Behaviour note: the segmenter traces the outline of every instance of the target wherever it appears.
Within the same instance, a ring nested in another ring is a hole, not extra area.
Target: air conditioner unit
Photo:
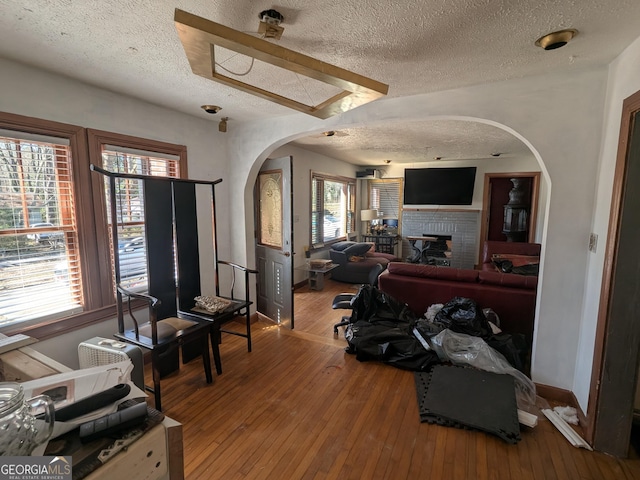
[[[144,391],[144,366],[142,350],[139,347],[114,340],[100,337],[95,337],[78,344],[78,350],[79,364],[80,368],[88,368],[116,363],[127,360],[131,361],[133,365],[133,370],[131,373],[131,379],[136,386]]]
[[[373,169],[364,169],[366,170],[358,171],[356,173],[356,178],[361,179],[377,179],[381,178],[380,171],[381,170]]]

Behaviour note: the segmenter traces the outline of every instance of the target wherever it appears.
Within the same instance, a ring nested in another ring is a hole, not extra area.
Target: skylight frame
[[[178,9],[176,9],[174,19],[176,27],[193,73],[198,75],[307,114],[323,119],[342,113],[380,98],[388,93],[388,85],[272,43]],[[339,88],[341,92],[316,105],[309,105],[224,75],[215,69],[214,49],[216,45],[284,69]]]

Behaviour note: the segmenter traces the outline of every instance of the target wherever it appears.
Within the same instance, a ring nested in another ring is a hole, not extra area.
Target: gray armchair
[[[329,251],[330,258],[334,264],[339,266],[330,272],[332,279],[339,281],[348,283],[365,284],[369,282],[369,277],[372,270],[380,263],[385,270],[387,265],[391,261],[400,261],[395,256],[377,252],[370,252],[372,243],[345,241],[333,244]]]

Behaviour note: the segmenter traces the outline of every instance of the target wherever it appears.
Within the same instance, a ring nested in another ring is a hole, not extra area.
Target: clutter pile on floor
[[[503,333],[487,320],[487,316],[471,299],[456,297],[446,304],[430,307],[427,317],[418,318],[404,305],[372,286],[364,285],[352,302],[353,312],[345,332],[348,343],[347,352],[354,354],[361,361],[377,360],[399,368],[414,371],[421,420],[444,425],[477,429],[494,434],[512,444],[520,439],[519,433],[518,410],[529,411],[537,400],[534,383],[523,373],[528,356],[523,338]]]

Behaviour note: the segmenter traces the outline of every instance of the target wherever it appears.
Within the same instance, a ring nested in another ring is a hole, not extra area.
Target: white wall
[[[230,184],[226,151],[227,137],[217,131],[217,123],[200,119],[97,88],[57,75],[48,73],[0,58],[0,111],[29,116],[168,142],[187,146],[188,158],[188,173],[190,178],[210,180],[223,177],[223,182],[216,187],[219,250],[221,258],[229,258],[231,252],[229,227],[231,212],[227,207]],[[110,337],[116,330],[115,319],[97,326],[34,345],[35,349],[40,350],[66,365],[78,356],[75,352],[78,341],[98,335]],[[204,284],[213,287],[213,272],[211,259],[201,258]]]
[[[591,377],[596,329],[607,236],[608,232],[611,199],[618,144],[619,140],[623,100],[640,90],[640,76],[638,76],[638,65],[640,65],[640,37],[624,51],[610,66],[609,71],[602,136],[603,137],[597,183],[595,190],[595,205],[592,222],[592,231],[598,235],[598,247],[596,252],[589,255],[589,259],[585,273],[586,280],[582,321],[579,332],[580,339],[575,380],[572,389],[582,408],[586,413]]]
[[[245,224],[234,223],[235,254],[253,264],[251,192],[258,166],[270,151],[296,137],[333,128],[345,128],[369,124],[424,119],[476,119],[509,131],[525,142],[540,161],[547,185],[546,228],[542,236],[543,248],[532,374],[535,381],[569,390],[574,386],[588,255],[588,238],[591,227],[602,127],[606,80],[606,68],[562,74],[553,74],[412,97],[382,99],[323,122],[300,114],[246,125],[237,132],[238,137],[230,146],[229,154],[233,169],[231,193],[235,216],[245,219]]]

